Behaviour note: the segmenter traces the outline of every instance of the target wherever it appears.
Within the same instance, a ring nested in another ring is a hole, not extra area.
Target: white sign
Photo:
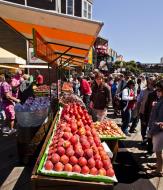
[[[29,48],[29,63],[46,63],[46,62],[42,60],[37,58],[38,57],[34,57],[34,49],[33,48]]]

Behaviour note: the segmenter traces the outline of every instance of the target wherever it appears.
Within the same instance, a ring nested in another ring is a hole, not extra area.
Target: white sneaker
[[[11,135],[17,132],[17,130],[15,129],[10,129],[8,133],[7,134]]]

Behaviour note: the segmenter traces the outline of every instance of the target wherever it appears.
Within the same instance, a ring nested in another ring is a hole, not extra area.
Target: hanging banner
[[[45,61],[50,63],[51,62],[56,58],[56,53],[55,55],[54,51],[48,43],[47,45],[47,43],[35,29],[33,29],[33,34],[34,50],[34,56]]]

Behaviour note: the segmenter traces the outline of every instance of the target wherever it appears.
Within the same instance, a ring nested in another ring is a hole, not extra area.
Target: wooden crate
[[[113,188],[113,183],[108,184],[108,183],[89,182],[85,181],[74,180],[61,178],[55,177],[51,177],[38,174],[37,175],[37,170],[40,161],[44,152],[49,139],[51,137],[53,129],[53,127],[56,121],[57,117],[57,114],[52,124],[41,151],[34,167],[31,178],[33,190],[112,190]]]
[[[119,140],[104,140],[109,147],[113,154],[112,163],[115,161],[118,151],[119,147]]]

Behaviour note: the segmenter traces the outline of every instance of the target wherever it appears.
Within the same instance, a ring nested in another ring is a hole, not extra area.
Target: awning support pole
[[[50,103],[51,101],[51,82],[50,69],[50,64],[48,62],[48,73],[49,81],[50,93]]]

